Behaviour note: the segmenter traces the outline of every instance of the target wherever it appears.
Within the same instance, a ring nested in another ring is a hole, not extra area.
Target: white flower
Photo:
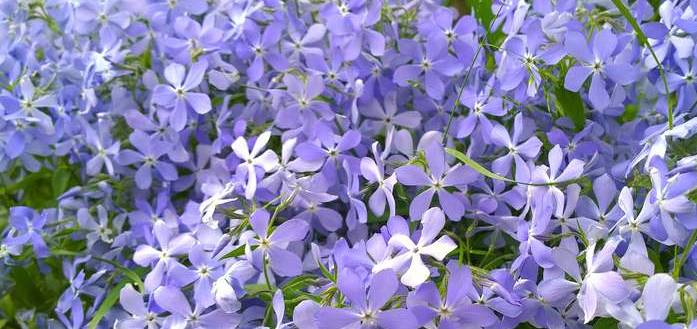
[[[432,242],[440,232],[445,224],[445,217],[443,211],[439,208],[434,207],[426,211],[423,216],[421,233],[418,242],[415,244],[410,237],[404,234],[396,234],[391,237],[387,246],[396,247],[406,251],[392,258],[377,264],[373,269],[373,273],[377,273],[387,268],[391,268],[397,271],[405,266],[407,262],[410,262],[408,270],[402,274],[401,281],[404,285],[415,287],[424,282],[429,278],[430,272],[422,260],[422,255],[428,255],[440,261],[448,254],[457,247],[450,237],[444,235]]]
[[[214,228],[217,227],[218,223],[213,217],[217,206],[234,201],[238,198],[233,197],[231,198],[225,198],[234,190],[234,185],[229,183],[219,190],[213,195],[204,201],[200,204],[199,209],[202,215],[202,222],[207,225]]]
[[[238,165],[237,172],[241,170],[246,170],[247,180],[247,184],[245,188],[245,197],[250,201],[253,197],[257,188],[257,179],[256,168],[258,167],[267,173],[277,168],[278,162],[278,156],[272,150],[267,150],[263,153],[260,153],[270,139],[271,133],[267,131],[258,136],[251,150],[248,147],[247,140],[241,136],[236,139],[231,145],[232,149],[236,155],[243,162]]]

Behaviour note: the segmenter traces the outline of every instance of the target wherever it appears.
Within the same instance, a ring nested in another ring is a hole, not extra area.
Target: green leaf
[[[127,284],[131,282],[127,280],[121,280],[117,285],[112,288],[104,299],[100,306],[95,313],[88,325],[88,329],[95,329],[98,325],[101,320],[115,304],[119,298],[121,289]]]
[[[686,309],[685,318],[686,319],[685,323],[692,323],[695,317],[695,313],[697,309],[695,301],[690,292],[683,288],[679,289],[680,300],[684,311]]]
[[[482,26],[486,27],[487,32],[491,33],[489,29],[491,25],[491,22],[494,18],[494,14],[492,10],[492,0],[473,0],[472,3],[473,12],[473,16],[479,18],[481,22]]]
[[[321,262],[318,262],[318,263],[320,270],[324,277],[332,281],[332,282],[336,282],[337,279],[335,275],[328,270]]]
[[[137,268],[134,270],[127,268],[115,261],[99,257],[92,257],[95,259],[109,264],[115,267],[119,271],[126,277],[130,280],[129,282],[135,284],[140,292],[143,292],[144,284],[141,278],[145,273],[145,268]],[[143,272],[138,274],[136,271]]]
[[[281,288],[285,296],[290,293],[304,288],[316,282],[316,277],[312,275],[301,275],[287,281],[283,284]]]
[[[224,255],[221,259],[226,259],[236,257],[240,257],[238,256],[244,255],[245,251],[245,245],[241,245]]]
[[[64,192],[68,189],[69,184],[71,176],[71,172],[67,168],[59,167],[54,171],[52,179],[52,186],[54,197],[58,197]]]
[[[480,164],[470,158],[463,153],[457,150],[450,148],[446,148],[446,152],[484,176],[494,179],[508,182],[515,183],[515,181],[506,177],[497,174],[490,171]]]
[[[655,53],[646,36],[641,29],[640,25],[630,11],[621,0],[612,0],[613,3],[628,22],[629,22],[633,29],[639,42],[648,49],[655,62],[657,63],[657,67],[664,86],[665,91],[667,94],[669,90],[667,80],[663,66]],[[668,120],[669,128],[673,127],[673,105],[669,100],[668,105]]]
[[[243,287],[245,291],[248,296],[254,296],[259,298],[266,303],[270,303],[273,297],[273,291],[269,290],[266,284],[250,284]]]
[[[614,319],[610,318],[600,318],[593,322],[592,328],[597,329],[613,329],[618,328],[618,321]]]
[[[674,280],[678,280],[682,266],[686,261],[688,256],[691,252],[697,242],[697,230],[694,230],[691,234],[681,257],[676,259],[675,260],[674,268],[672,273]]]
[[[480,164],[470,158],[463,153],[455,149],[449,148],[445,148],[446,152],[459,160],[479,173],[487,177],[494,179],[517,184],[532,186],[556,186],[569,184],[579,182],[586,178],[582,177],[565,181],[544,183],[529,183],[516,181],[512,179],[499,175],[490,171]]]
[[[585,107],[583,102],[579,93],[570,91],[563,87],[563,85],[558,85],[555,89],[555,95],[557,107],[563,115],[569,117],[572,121],[576,129],[579,130],[583,129],[585,122]]]
[[[621,123],[625,123],[629,122],[633,120],[638,116],[639,112],[639,106],[636,104],[629,104],[625,106],[625,109],[622,115],[620,116],[618,121]]]

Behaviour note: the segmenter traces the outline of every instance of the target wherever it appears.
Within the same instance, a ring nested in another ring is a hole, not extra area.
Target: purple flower
[[[398,113],[397,92],[391,92],[385,96],[384,104],[381,106],[377,99],[373,99],[370,103],[360,107],[362,114],[371,119],[364,121],[363,126],[366,132],[373,134],[379,133],[383,128],[387,131],[393,127],[416,128],[421,123],[421,114],[417,111],[405,111]]]
[[[667,1],[660,4],[658,12],[662,22],[650,22],[642,25],[642,28],[649,39],[651,39],[652,47],[658,59],[661,64],[672,52],[676,59],[684,59],[692,57],[695,43],[693,38],[684,34],[683,28],[691,29],[684,23],[689,21],[688,25],[694,25],[692,15],[681,10],[673,1]],[[654,69],[658,64],[651,54],[647,51],[642,52],[645,65],[650,69]],[[674,52],[670,51],[674,49]]]
[[[584,322],[587,323],[595,317],[601,309],[600,305],[607,303],[619,303],[629,297],[630,291],[619,273],[612,271],[614,266],[612,256],[618,243],[615,239],[606,242],[604,246],[596,256],[595,251],[595,243],[591,244],[586,251],[586,269],[587,273],[584,278],[577,298],[580,306],[583,310],[584,316]]]
[[[506,114],[506,110],[503,105],[503,100],[498,97],[489,95],[490,91],[488,88],[478,92],[468,89],[464,90],[460,99],[462,105],[466,106],[469,110],[468,115],[458,122],[455,137],[462,138],[469,136],[479,125],[483,137],[488,141],[493,125],[487,116],[501,117]]]
[[[363,158],[360,163],[361,173],[370,183],[377,184],[377,187],[374,193],[369,197],[369,205],[372,212],[377,216],[381,216],[384,212],[385,202],[389,205],[390,216],[395,216],[395,201],[393,195],[393,188],[396,181],[396,175],[394,174],[389,177],[385,178],[384,169],[381,162],[379,167],[374,160],[370,158]]]
[[[83,270],[78,270],[78,266],[83,265],[91,259],[91,256],[77,257],[74,261],[63,260],[63,274],[70,282],[69,286],[58,299],[55,309],[57,313],[65,313],[73,307],[75,302],[80,302],[80,296],[84,295],[89,296],[96,297],[100,294],[100,290],[98,286],[99,281],[108,270],[102,269],[94,273],[90,276]]]
[[[288,95],[290,100],[287,105],[283,107],[278,111],[275,121],[279,127],[286,128],[295,128],[301,125],[307,136],[315,136],[312,130],[315,126],[314,122],[318,120],[329,120],[333,119],[335,115],[332,111],[327,103],[321,100],[317,99],[323,92],[325,87],[321,76],[317,75],[309,75],[305,83],[293,75],[289,74],[284,77],[283,81],[287,88],[286,94]]]
[[[170,328],[183,327],[219,328],[229,326],[236,327],[240,322],[240,315],[233,313],[226,313],[218,309],[207,311],[205,307],[196,304],[193,310],[187,298],[178,288],[167,286],[161,286],[153,292],[154,299],[161,308],[171,313],[171,314],[163,320],[163,327],[168,327]]]
[[[205,251],[200,243],[190,248],[188,258],[192,266],[188,268],[180,264],[173,264],[168,274],[168,281],[172,284],[181,287],[194,283],[194,299],[197,305],[205,307],[215,304],[215,300],[212,291],[212,286],[215,279],[221,275],[222,265],[220,262],[212,257],[211,253]]]
[[[290,40],[282,40],[282,47],[285,53],[290,53],[289,59],[293,62],[297,62],[301,54],[306,58],[315,56],[322,57],[324,56],[324,52],[320,46],[319,42],[324,38],[326,31],[326,27],[319,23],[308,26],[306,31],[300,31],[292,28],[288,31]]]
[[[502,83],[501,88],[505,91],[511,91],[519,87],[524,91],[528,97],[534,97],[537,93],[542,80],[540,69],[540,65],[555,65],[565,54],[563,46],[559,44],[545,45],[546,39],[542,33],[539,21],[533,21],[530,25],[525,28],[527,33],[523,35],[517,35],[506,40],[503,47],[505,51],[502,56],[500,65],[497,74]]]
[[[583,173],[585,163],[578,159],[572,159],[560,173],[564,159],[561,149],[559,145],[555,145],[548,153],[548,157],[549,167],[545,166],[538,166],[532,174],[531,182],[539,184],[552,184],[548,186],[533,187],[533,194],[536,194],[538,198],[548,192],[546,191],[551,191],[556,201],[555,209],[564,209],[564,193],[553,183],[566,182],[579,178]]]
[[[437,100],[442,99],[445,91],[445,84],[443,79],[457,75],[463,69],[463,65],[455,58],[448,53],[448,44],[444,39],[432,38],[427,40],[424,46],[412,40],[404,39],[400,40],[400,51],[406,56],[412,58],[412,63],[400,66],[394,71],[394,82],[401,86],[406,87],[415,82],[425,89],[427,94],[431,97]],[[422,49],[425,48],[425,54]]]
[[[160,249],[144,244],[137,247],[133,256],[134,262],[141,266],[151,266],[155,264],[145,278],[144,282],[146,291],[152,291],[159,287],[167,273],[177,261],[177,256],[183,255],[194,245],[196,241],[190,234],[186,233],[175,235],[170,228],[169,229],[163,221],[157,221],[154,226],[154,234]]]
[[[687,239],[687,230],[697,229],[696,204],[688,199],[686,193],[697,186],[697,173],[692,172],[686,173],[679,173],[671,177],[669,176],[668,169],[664,161],[658,157],[655,157],[650,161],[651,165],[649,172],[653,187],[649,193],[650,202],[658,208],[657,214],[669,240],[675,243],[680,244]]]
[[[657,212],[655,205],[651,204],[647,198],[639,214],[635,216],[634,205],[631,189],[624,187],[620,193],[617,203],[624,214],[617,224],[620,229],[620,233],[627,236],[629,246],[620,260],[621,267],[640,273],[644,273],[650,276],[654,271],[654,264],[649,258],[645,242],[642,233],[644,233],[659,241],[664,241],[667,237],[664,231],[655,229],[656,225],[660,225],[657,218],[653,217]]]
[[[293,252],[286,250],[289,243],[302,240],[308,233],[309,227],[305,221],[300,219],[292,219],[285,222],[274,229],[272,233],[269,233],[269,224],[270,216],[267,211],[261,209],[254,212],[250,217],[250,223],[258,238],[252,241],[251,244],[257,246],[256,253],[260,253],[263,258],[262,263],[267,261],[273,271],[278,275],[289,277],[298,275],[302,273],[302,264],[300,258]]]
[[[636,71],[632,65],[625,62],[619,57],[613,60],[612,56],[616,53],[618,42],[616,35],[608,28],[594,33],[590,49],[585,37],[579,32],[573,31],[567,32],[565,44],[567,52],[577,60],[578,64],[570,68],[565,77],[564,85],[566,89],[577,92],[591,73],[592,77],[589,92],[589,98],[593,107],[601,111],[607,108],[611,102],[606,85],[606,76],[619,85],[626,85],[637,80]]]
[[[447,287],[444,294],[440,292],[433,282],[426,282],[410,293],[407,299],[408,308],[412,311],[422,325],[433,322],[439,324],[439,328],[457,328],[465,326],[478,327],[487,327],[494,324],[498,319],[490,309],[483,305],[475,303],[468,297],[467,291],[475,291],[472,280],[472,275],[468,268],[457,265],[455,261],[450,261],[447,265],[448,272]]]
[[[477,211],[489,214],[494,213],[497,215],[511,215],[510,208],[518,210],[522,209],[525,203],[524,190],[520,187],[514,187],[509,190],[505,190],[507,184],[499,180],[492,180],[491,186],[484,181],[473,182],[473,186],[480,189],[483,193],[473,193],[471,197],[472,201],[472,205]]]
[[[333,232],[341,228],[343,221],[342,215],[337,211],[328,207],[319,205],[336,200],[337,196],[326,192],[328,187],[325,180],[319,175],[315,175],[304,179],[298,179],[295,183],[295,191],[299,191],[293,202],[293,206],[303,209],[296,217],[307,221],[318,231],[325,230]]]
[[[160,159],[163,155],[167,154],[171,148],[171,144],[159,140],[141,131],[136,130],[129,136],[129,140],[133,146],[135,146],[138,151],[128,149],[122,150],[118,156],[118,160],[121,165],[129,165],[139,163],[141,164],[135,174],[135,183],[141,189],[146,189],[150,187],[152,182],[152,168],[154,167],[164,180],[173,181],[179,177],[175,166],[164,160]]]
[[[564,132],[557,128],[553,128],[547,135],[548,140],[553,144],[560,145],[571,160],[573,158],[585,159],[589,158],[597,152],[599,147],[595,141],[587,140],[592,138],[593,131],[595,127],[594,123],[585,127],[582,131],[576,134],[570,139],[568,137]]]
[[[358,161],[353,156],[343,154],[359,145],[361,140],[361,136],[359,132],[355,130],[350,130],[341,135],[337,135],[328,129],[320,129],[317,132],[319,143],[313,142],[307,142],[300,144],[296,147],[296,152],[301,159],[311,162],[325,162],[322,171],[325,178],[330,182],[335,182],[337,169],[338,165],[346,161]]]
[[[269,63],[276,71],[283,72],[288,66],[288,61],[278,50],[282,32],[282,28],[280,24],[270,24],[261,32],[259,27],[255,24],[247,24],[244,34],[246,43],[238,43],[236,50],[239,56],[243,58],[250,58],[251,62],[246,72],[250,82],[256,82],[260,80],[263,75],[265,70],[264,63]]]
[[[593,190],[596,202],[588,196],[584,195],[579,196],[578,204],[576,208],[576,221],[578,224],[572,222],[570,225],[575,226],[574,230],[580,226],[588,237],[597,239],[606,235],[610,224],[616,223],[622,215],[620,210],[622,206],[619,202],[611,207],[618,193],[614,180],[609,175],[605,174],[593,180]],[[622,195],[619,200],[623,200]],[[629,208],[633,208],[633,203]]]
[[[50,255],[48,247],[42,235],[44,226],[48,223],[50,214],[55,215],[55,211],[45,210],[40,214],[31,208],[25,207],[12,207],[9,213],[9,222],[12,228],[13,235],[8,236],[5,241],[6,244],[14,246],[30,243],[37,258],[44,258]]]
[[[458,18],[456,12],[450,8],[437,7],[431,14],[419,22],[418,27],[419,33],[427,38],[437,38],[442,39],[453,45],[459,57],[464,57],[464,62],[469,63],[474,55],[474,51],[470,45],[473,32],[479,27],[476,20],[473,16],[465,15]],[[461,56],[460,52],[468,51],[467,56]]]
[[[336,3],[330,2],[320,8],[320,15],[325,19],[325,24],[332,35],[332,41],[341,51],[342,56],[345,60],[350,61],[356,60],[361,54],[365,43],[369,49],[371,54],[375,56],[382,56],[385,51],[385,36],[369,27],[379,22],[381,11],[381,2],[353,1]]]
[[[221,42],[224,36],[223,31],[215,27],[215,15],[207,15],[203,20],[202,24],[188,17],[182,16],[178,17],[174,23],[174,29],[181,38],[172,37],[167,39],[166,46],[174,51],[174,57],[181,63],[188,63],[196,60],[198,56],[214,51],[221,46]]]
[[[508,175],[512,166],[511,162],[515,162],[515,181],[526,182],[530,180],[530,174],[525,160],[533,159],[537,156],[543,143],[535,136],[530,136],[527,140],[522,141],[528,133],[525,129],[525,119],[520,112],[515,117],[513,127],[513,132],[512,137],[503,126],[495,125],[491,131],[491,139],[493,143],[508,149],[507,154],[498,158],[492,162],[492,170],[501,175]]]
[[[75,16],[76,20],[75,27],[76,31],[87,34],[95,31],[95,28],[99,27],[101,32],[107,29],[115,29],[116,31],[127,28],[131,21],[130,12],[121,8],[118,1],[106,1],[97,3],[81,3],[76,9]]]
[[[397,168],[395,172],[398,181],[403,184],[409,186],[424,186],[428,188],[415,197],[410,205],[409,212],[412,220],[418,220],[430,205],[434,195],[437,193],[440,204],[450,219],[456,221],[460,220],[465,211],[463,202],[453,193],[447,190],[448,187],[460,187],[465,185],[474,181],[477,176],[477,173],[459,164],[449,168],[445,160],[445,155],[441,146],[437,145],[431,145],[431,147],[426,147],[425,151],[426,161],[428,165],[429,172],[428,174],[420,167],[416,165],[408,165]]]
[[[153,92],[152,99],[155,104],[161,105],[173,109],[169,117],[169,121],[172,127],[177,131],[181,131],[185,126],[187,122],[187,113],[189,108],[193,109],[196,113],[204,114],[210,111],[212,107],[208,95],[201,93],[191,91],[199,85],[202,81],[207,68],[207,63],[202,60],[191,65],[188,74],[185,75],[186,69],[183,65],[175,63],[170,64],[165,68],[164,75],[169,85],[160,84],[156,86]]]
[[[103,167],[106,167],[107,173],[110,175],[114,175],[114,169],[112,159],[114,157],[119,153],[120,148],[120,144],[118,141],[114,141],[108,132],[106,132],[107,128],[102,126],[99,126],[97,131],[87,124],[82,125],[84,126],[86,142],[95,154],[86,164],[86,173],[89,175],[96,175],[102,171]]]
[[[356,227],[358,223],[366,224],[368,220],[368,214],[366,205],[361,198],[361,194],[359,190],[359,185],[360,181],[358,172],[352,172],[351,168],[347,161],[343,161],[343,168],[347,175],[346,192],[347,196],[349,199],[349,209],[346,216],[346,224],[350,231]],[[377,195],[376,207],[379,207],[380,203],[378,202],[382,201],[382,206],[379,211],[384,212],[385,198],[383,194],[382,199]],[[375,194],[381,191],[376,190]]]
[[[522,221],[518,222],[517,238],[520,242],[519,249],[519,256],[511,266],[516,269],[524,266],[527,261],[531,259],[539,266],[545,268],[550,268],[555,265],[552,256],[552,249],[544,244],[544,240],[550,232],[549,226],[552,214],[554,210],[555,200],[551,192],[547,192],[547,194],[532,207],[532,217],[530,222]]]
[[[119,329],[140,328],[157,328],[163,323],[157,312],[153,311],[143,300],[143,295],[136,291],[131,284],[128,284],[121,289],[119,299],[121,306],[132,316],[129,318],[117,320],[115,327]]]
[[[693,103],[697,100],[697,90],[694,83],[697,78],[697,67],[687,60],[676,60],[676,64],[677,68],[672,71],[666,72],[666,76],[670,91],[675,93],[678,99],[675,109],[678,110],[686,108],[690,108]]]
[[[339,309],[328,307],[323,307],[316,313],[315,318],[318,329],[337,329],[351,327],[369,328],[377,326],[388,329],[417,328],[416,320],[409,310],[399,308],[380,310],[397,291],[400,286],[392,270],[384,270],[372,275],[367,293],[362,279],[351,270],[346,268],[339,273],[337,283],[339,291],[346,296],[351,305],[351,309]]]
[[[40,127],[48,134],[52,134],[55,130],[51,117],[39,109],[57,107],[56,95],[48,93],[44,94],[38,92],[29,77],[22,77],[19,83],[19,91],[21,96],[17,97],[10,95],[0,95],[0,103],[4,108],[3,119],[7,121],[13,122],[15,126],[22,126],[35,124]]]
[[[110,227],[107,211],[102,205],[97,205],[97,213],[99,218],[99,222],[96,222],[90,214],[87,208],[81,208],[77,213],[77,218],[81,228],[90,231],[86,236],[88,248],[92,248],[95,242],[100,241],[100,240],[107,243],[113,242],[113,238],[111,235],[114,233]]]

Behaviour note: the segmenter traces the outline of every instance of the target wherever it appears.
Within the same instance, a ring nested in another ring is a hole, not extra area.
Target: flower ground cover
[[[0,328],[297,328],[301,329],[412,328],[697,328],[697,96],[693,64],[697,49],[697,1],[479,0],[475,1],[379,0],[321,1],[305,0],[0,0]]]

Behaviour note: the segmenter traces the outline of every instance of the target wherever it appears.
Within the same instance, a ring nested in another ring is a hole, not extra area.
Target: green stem
[[[673,273],[672,274],[673,278],[677,281],[679,277],[682,266],[687,258],[691,252],[697,241],[697,228],[691,234],[681,256],[674,265]]]
[[[454,114],[457,109],[460,105],[460,99],[469,79],[471,73],[476,63],[480,53],[485,44],[487,44],[486,39],[486,33],[483,37],[484,41],[479,43],[477,50],[469,66],[467,71],[464,76],[456,98],[453,106],[449,114],[449,118],[445,129],[443,135],[442,140],[443,145],[446,140],[448,132],[454,119]],[[494,21],[498,18],[501,13],[501,11],[504,6],[501,6],[496,14],[495,18],[491,21],[487,30],[491,30]]]
[[[268,258],[265,254],[264,256],[263,265],[263,273],[266,284],[269,291],[273,291],[272,288],[269,277],[268,272]]]

